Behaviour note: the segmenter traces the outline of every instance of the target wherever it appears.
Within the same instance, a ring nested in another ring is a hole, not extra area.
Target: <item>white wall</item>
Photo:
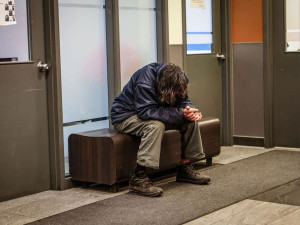
[[[169,31],[169,44],[172,45],[181,45],[183,44],[182,33],[182,5],[181,0],[168,0],[168,11]]]

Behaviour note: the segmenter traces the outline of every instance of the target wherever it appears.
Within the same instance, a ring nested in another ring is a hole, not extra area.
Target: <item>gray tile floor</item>
[[[245,200],[217,211],[185,224],[188,225],[207,225],[211,224],[218,225],[242,225],[247,224],[251,225],[268,224],[274,224],[299,225],[300,220],[298,220],[299,214],[300,206],[293,206],[282,204],[272,203],[260,201],[252,200]],[[288,223],[280,223],[280,221],[288,221]]]
[[[279,195],[283,199],[287,199],[288,193],[284,193],[284,190],[288,190],[293,193],[293,198],[299,199],[299,192],[293,190],[298,188],[299,181],[295,181],[295,183],[289,184],[287,189],[280,187],[272,192],[266,193],[262,196],[255,196],[258,198],[248,199],[202,217],[188,223],[188,225],[215,224],[250,224],[271,224],[275,225],[279,224],[300,225],[300,207],[297,203],[293,205],[290,201],[279,202],[274,200]],[[126,193],[128,191],[124,191],[117,193],[111,193],[94,189],[89,189],[74,188],[63,191],[47,191],[32,195],[0,203],[0,225],[25,224],[82,206],[109,198]],[[213,159],[213,166],[218,166],[221,164],[226,164],[270,151],[275,150],[253,147],[237,146],[231,147],[222,147],[221,154]],[[176,177],[172,177],[156,182],[158,185],[174,181]],[[299,149],[287,149],[291,151],[300,151]],[[276,148],[277,151],[283,148]],[[205,170],[206,168],[200,169]]]

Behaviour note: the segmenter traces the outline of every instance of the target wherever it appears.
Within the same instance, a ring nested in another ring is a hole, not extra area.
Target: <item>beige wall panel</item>
[[[181,45],[183,44],[182,31],[182,7],[181,0],[168,0],[168,11],[169,31],[169,44],[172,45]]]

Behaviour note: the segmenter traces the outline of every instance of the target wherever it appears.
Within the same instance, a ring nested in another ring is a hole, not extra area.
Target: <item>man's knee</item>
[[[157,120],[153,120],[152,119],[151,124],[150,126],[151,130],[155,130],[157,132],[162,132],[162,134],[165,130],[165,124],[162,122]]]
[[[165,124],[160,121],[154,120],[150,120],[146,122],[143,131],[143,136],[154,136],[158,137],[159,136],[163,136],[165,129]]]
[[[198,122],[196,121],[188,121],[188,124],[192,126],[194,126],[198,125]]]
[[[193,128],[198,126],[198,122],[196,121],[190,121],[186,120],[182,125],[181,127],[184,129],[189,128]]]

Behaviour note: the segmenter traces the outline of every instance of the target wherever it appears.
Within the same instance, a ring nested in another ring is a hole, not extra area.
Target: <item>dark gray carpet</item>
[[[270,202],[282,204],[300,206],[300,179],[284,185],[283,185],[271,190],[258,195],[251,198],[252,200],[256,200]]]
[[[153,198],[145,197],[128,193],[85,206],[60,214],[32,223],[33,224],[78,224],[82,225],[87,224],[135,224],[139,225],[152,224],[181,224],[240,201],[251,197],[300,178],[300,153],[288,151],[273,151],[225,165],[209,169],[204,172],[212,177],[212,184],[203,186],[198,185],[178,183],[174,182],[163,186],[165,192],[163,197],[157,198]]]

